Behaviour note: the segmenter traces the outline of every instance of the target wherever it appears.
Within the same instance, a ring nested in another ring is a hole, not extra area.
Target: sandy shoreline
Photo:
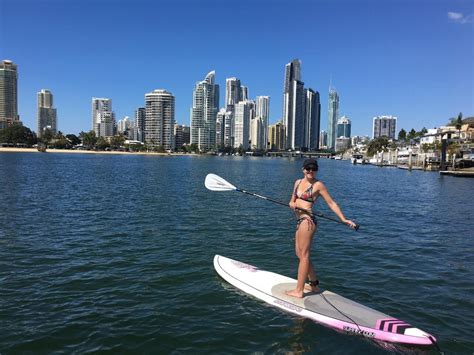
[[[46,153],[60,153],[83,154],[95,154],[118,155],[116,154],[125,155],[144,155],[167,156],[176,156],[193,155],[197,154],[177,153],[168,153],[146,152],[136,152],[114,151],[96,151],[82,150],[60,149],[47,149]],[[43,152],[39,152],[36,148],[22,148],[0,147],[0,153],[39,153],[44,154]]]

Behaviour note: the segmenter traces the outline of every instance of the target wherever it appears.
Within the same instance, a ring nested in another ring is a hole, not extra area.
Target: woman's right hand
[[[294,210],[296,209],[296,202],[293,202],[293,201],[289,203],[289,207]]]

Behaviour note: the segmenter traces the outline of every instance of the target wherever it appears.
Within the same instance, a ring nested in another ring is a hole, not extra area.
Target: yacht
[[[352,164],[366,164],[367,162],[363,157],[363,155],[359,154],[353,154],[351,160]]]

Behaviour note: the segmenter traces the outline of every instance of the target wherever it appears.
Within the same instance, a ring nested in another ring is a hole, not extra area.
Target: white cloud
[[[462,24],[470,23],[473,22],[473,19],[472,15],[464,16],[464,14],[463,13],[453,12],[448,12],[447,14],[448,18],[454,22]]]

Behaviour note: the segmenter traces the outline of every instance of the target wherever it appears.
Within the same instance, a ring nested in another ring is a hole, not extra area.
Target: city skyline
[[[397,129],[441,126],[462,111],[465,117],[474,115],[472,49],[472,8],[468,1],[408,2],[386,1],[382,4],[371,1],[343,2],[275,1],[244,2],[236,8],[226,1],[219,3],[205,1],[197,5],[187,0],[157,5],[146,1],[114,3],[103,1],[96,2],[97,11],[89,11],[77,1],[64,2],[52,1],[40,2],[3,0],[0,9],[0,57],[13,61],[18,67],[18,113],[22,122],[34,130],[36,126],[36,93],[44,87],[54,92],[58,121],[58,130],[68,133],[90,130],[90,104],[92,97],[106,97],[113,100],[117,121],[126,116],[133,117],[136,110],[144,105],[143,95],[159,88],[172,92],[176,99],[176,123],[190,125],[189,112],[194,84],[207,72],[216,70],[216,84],[224,89],[227,78],[238,77],[248,90],[250,99],[263,95],[271,97],[269,125],[282,119],[284,66],[294,58],[301,60],[303,80],[321,95],[321,128],[327,127],[328,89],[330,80],[340,96],[340,114],[351,117],[353,135],[371,135],[373,116],[389,115],[398,116]],[[192,25],[202,16],[218,19],[229,13],[243,21],[234,34],[232,55],[223,55],[222,46],[226,44],[232,27],[221,26],[217,32],[213,21],[198,28]],[[278,25],[286,17],[289,4],[299,16],[288,20],[290,25],[305,24],[298,35]],[[54,44],[42,52],[35,35],[38,28]],[[191,40],[195,35],[213,37],[213,46],[204,48]],[[100,9],[110,10],[111,18],[102,18]],[[108,48],[104,50],[102,41],[96,41],[95,37],[107,38]],[[225,107],[223,90],[218,108]],[[7,13],[21,13],[23,16],[6,16]],[[166,36],[154,38],[165,29]],[[235,45],[244,40],[245,48]],[[157,44],[155,48],[148,43],[152,40]]]

